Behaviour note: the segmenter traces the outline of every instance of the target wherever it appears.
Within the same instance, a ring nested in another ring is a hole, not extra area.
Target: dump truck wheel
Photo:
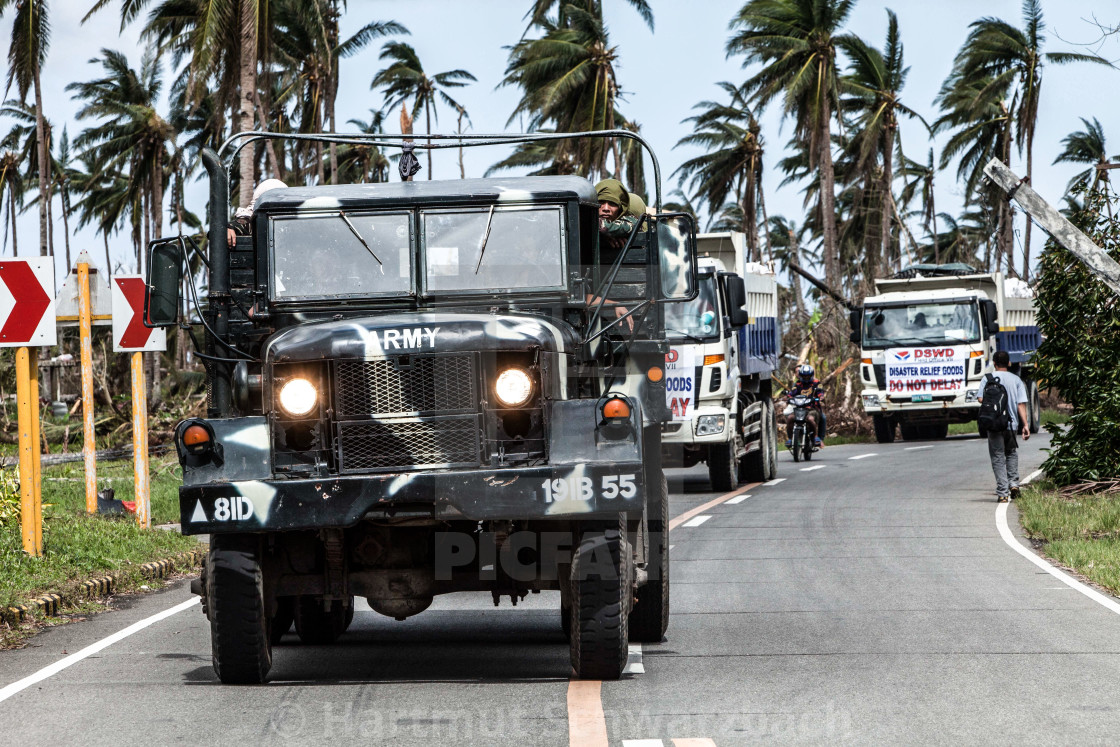
[[[712,491],[725,492],[735,489],[737,485],[737,461],[735,457],[735,446],[734,439],[724,444],[713,444],[709,446],[707,463],[711,487]]]

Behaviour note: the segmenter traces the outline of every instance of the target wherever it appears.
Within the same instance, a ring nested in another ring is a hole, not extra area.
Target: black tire
[[[295,597],[278,597],[277,602],[277,610],[270,620],[269,637],[272,646],[280,645],[282,637],[290,631],[294,622],[295,614]]]
[[[902,440],[907,441],[911,441],[918,440],[920,437],[918,427],[914,425],[903,423],[899,423],[899,430]]]
[[[1028,385],[1028,405],[1029,427],[1030,433],[1035,434],[1039,433],[1041,426],[1041,407],[1039,391],[1037,382],[1031,381]]]
[[[295,628],[301,642],[307,645],[322,645],[334,643],[346,629],[348,625],[348,609],[338,600],[332,600],[329,609],[324,609],[322,599],[316,596],[305,595],[298,597],[295,606]],[[350,610],[354,606],[351,599]]]
[[[708,449],[708,455],[707,464],[712,492],[727,492],[735,489],[738,483],[737,476],[737,465],[734,452],[736,447],[733,439],[725,444],[711,444]]]
[[[658,496],[650,495],[649,514],[647,519],[649,552],[647,565],[648,581],[636,590],[635,601],[629,616],[629,639],[641,643],[661,643],[669,624],[669,595],[670,589],[669,574],[670,570],[668,536],[669,513],[667,483],[662,475]]]
[[[628,618],[632,596],[632,574],[631,551],[626,540],[625,522],[621,518],[618,523],[603,524],[589,521],[583,530],[579,545],[574,553],[571,572],[572,607],[570,660],[576,679],[615,680],[621,678],[628,656]]]
[[[805,462],[811,461],[812,455],[814,451],[814,439],[807,433],[804,438],[803,453],[803,458]]]
[[[949,423],[940,423],[929,426],[928,437],[935,440],[943,440],[947,438],[949,430]]]
[[[799,429],[795,426],[792,442],[791,451],[795,463],[801,461],[801,457],[805,435],[804,431]]]
[[[223,684],[260,684],[264,682],[272,662],[268,618],[265,612],[264,586],[257,539],[251,536],[213,535],[207,559],[206,590],[211,631],[213,669]]]
[[[886,416],[878,414],[872,416],[874,432],[878,444],[893,443],[895,439],[895,424],[893,420]]]
[[[561,628],[566,640],[571,641],[571,629],[572,621],[571,606],[561,604]]]
[[[763,442],[765,446],[763,481],[776,479],[778,471],[777,446],[778,442],[778,434],[775,410],[773,400],[767,395],[763,401],[764,410],[763,419],[763,430],[766,436]]]

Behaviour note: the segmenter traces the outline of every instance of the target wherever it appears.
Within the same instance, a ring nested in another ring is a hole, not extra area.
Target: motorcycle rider
[[[825,420],[821,400],[823,396],[823,390],[820,386],[820,381],[815,378],[815,372],[813,366],[807,363],[799,366],[797,370],[797,379],[792,386],[783,392],[782,396],[786,398],[787,404],[794,396],[806,396],[812,398],[812,405],[808,414],[808,419],[814,430],[815,441],[814,445],[819,448],[823,445],[821,435],[824,431]],[[791,449],[794,421],[795,417],[792,413],[787,416],[787,436],[786,447]]]

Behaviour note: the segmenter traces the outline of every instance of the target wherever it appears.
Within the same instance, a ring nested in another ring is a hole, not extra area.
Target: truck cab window
[[[405,295],[413,288],[410,241],[410,217],[408,213],[374,214],[357,215],[336,211],[319,214],[276,217],[270,222],[273,247],[272,290],[274,298],[288,300],[352,296]]]
[[[547,207],[503,207],[448,211],[428,211],[422,214],[422,234],[427,293],[480,290],[554,288],[563,286],[564,235],[561,208]]]

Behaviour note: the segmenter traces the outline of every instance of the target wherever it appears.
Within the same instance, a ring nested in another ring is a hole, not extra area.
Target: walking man
[[[1021,379],[1008,370],[1010,361],[1007,351],[998,351],[993,355],[994,373],[985,378],[981,391],[981,410],[978,418],[979,426],[987,431],[989,455],[996,480],[997,502],[1004,502],[1019,497],[1019,477],[1016,432],[1020,432],[1025,441],[1030,437],[1029,419],[1027,413],[1027,390]]]

